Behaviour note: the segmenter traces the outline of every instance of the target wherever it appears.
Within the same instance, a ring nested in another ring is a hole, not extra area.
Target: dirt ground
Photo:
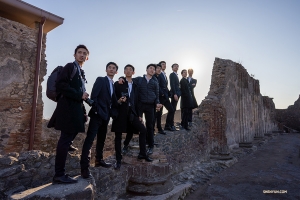
[[[267,199],[290,199],[300,199],[300,133],[293,133],[295,134],[278,135],[277,138],[270,140],[265,144],[259,147],[257,151],[240,159],[237,163],[221,172],[221,173],[215,176],[204,185],[186,197],[185,200],[193,200],[212,199],[217,200],[222,199],[236,199],[240,200],[249,199],[256,199],[260,200]]]

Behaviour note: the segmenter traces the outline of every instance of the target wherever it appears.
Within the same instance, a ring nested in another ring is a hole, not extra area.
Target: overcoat
[[[185,108],[192,108],[193,106],[192,94],[191,91],[188,80],[186,78],[182,78],[180,81],[181,98],[180,108],[182,109]]]
[[[128,122],[129,114],[132,113],[134,116],[138,117],[139,115],[137,109],[138,95],[138,88],[135,80],[132,85],[132,89],[130,94],[130,98],[128,95],[126,102],[122,102],[121,104],[117,104],[117,105],[113,107],[113,110],[117,110],[118,115],[117,116],[113,121],[111,131],[114,132],[118,132],[127,133],[132,127],[128,126]],[[119,82],[115,82],[114,85],[116,97],[117,100],[121,98],[122,97],[122,93],[126,93],[130,92],[128,91],[129,85],[128,87],[128,82],[127,80],[122,84],[117,83]],[[131,109],[131,112],[130,111],[129,113],[129,108]],[[129,102],[130,104],[130,108],[129,106]]]
[[[172,72],[169,76],[170,83],[171,93],[171,97],[172,97],[176,94],[179,98],[181,95],[181,91],[179,85],[180,87],[179,79],[177,75],[176,76],[175,72]]]
[[[197,83],[197,79],[191,78],[190,82],[189,83],[191,90],[193,102],[193,108],[192,106],[193,109],[198,107],[199,106],[195,97],[194,93],[194,89],[196,85]],[[194,83],[195,85],[193,85]]]
[[[72,72],[74,68],[74,63],[69,63],[65,65],[65,66],[59,74],[57,78],[56,87],[57,91],[62,94],[59,99],[55,110],[48,124],[48,128],[54,127],[56,130],[60,130],[68,133],[85,132],[85,128],[84,124],[87,118],[83,115],[87,113],[86,112],[83,102],[82,98],[83,92],[81,89],[82,85],[82,81],[78,71],[76,73],[72,80],[70,80]]]

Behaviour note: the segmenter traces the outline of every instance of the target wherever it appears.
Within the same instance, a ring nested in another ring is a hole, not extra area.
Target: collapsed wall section
[[[289,131],[288,127],[289,128],[299,131],[300,131],[300,94],[299,97],[294,103],[294,105],[290,105],[287,109],[276,109],[275,117],[278,122],[285,126],[285,131]]]
[[[33,29],[19,23],[0,17],[0,102],[0,154],[11,152],[19,152],[28,150],[29,142],[29,137],[31,117],[34,86],[36,56],[37,46],[38,28]],[[40,137],[42,130],[43,107],[42,96],[42,88],[41,83],[46,73],[45,48],[46,36],[44,33],[42,44],[42,49],[40,74],[38,94],[37,113],[34,145],[40,145]],[[35,149],[39,149],[39,146],[34,146]]]
[[[228,150],[240,144],[238,143],[251,143],[255,137],[263,137],[264,134],[272,131],[277,128],[275,121],[275,107],[272,98],[260,95],[260,90],[259,81],[250,76],[245,68],[241,64],[233,62],[234,61],[215,58],[211,80],[210,90],[208,94],[202,102],[199,107],[202,119],[204,116],[210,127],[210,138],[214,138],[211,142],[213,150],[220,149],[223,153],[228,147]],[[221,124],[219,120],[225,120]],[[223,110],[222,112],[218,112],[218,110]]]

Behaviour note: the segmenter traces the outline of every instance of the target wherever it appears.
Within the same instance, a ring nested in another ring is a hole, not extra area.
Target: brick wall
[[[236,146],[240,143],[247,143],[252,142],[255,136],[264,136],[262,135],[278,128],[274,120],[275,106],[271,98],[260,95],[259,81],[250,76],[247,71],[242,65],[229,60],[227,60],[216,58],[213,66],[210,90],[200,106],[200,113],[202,113],[202,117],[205,117],[210,127],[210,137],[213,138],[212,143],[212,148],[217,148],[225,150],[224,141],[230,149]],[[221,121],[225,119],[225,123]]]
[[[32,29],[22,24],[0,17],[0,102],[0,153],[28,151],[32,103],[33,95],[34,81],[36,54],[37,44],[38,28]],[[38,95],[37,116],[34,145],[39,145],[41,137],[43,112],[42,91],[41,85],[39,85]],[[46,35],[44,35],[41,60],[40,79],[40,84],[44,79],[46,72],[45,47],[46,39]],[[34,146],[35,149],[39,149],[39,146]]]

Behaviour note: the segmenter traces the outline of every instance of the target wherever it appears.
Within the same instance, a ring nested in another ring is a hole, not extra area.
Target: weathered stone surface
[[[275,106],[271,98],[260,95],[259,81],[249,76],[245,68],[240,64],[227,60],[216,58],[213,67],[210,90],[207,97],[202,102],[199,108],[199,116],[208,126],[209,135],[212,152],[225,153],[240,143],[252,142],[255,136],[263,136],[263,134],[277,130],[277,124],[275,121]]]
[[[31,115],[35,71],[35,67],[37,44],[38,29],[32,29],[22,24],[0,17],[0,33],[1,37],[0,44],[0,129],[0,154],[12,152],[19,152],[28,150]],[[40,150],[41,140],[43,109],[42,94],[42,87],[39,85],[38,91],[37,114],[34,142],[34,148]],[[42,45],[41,65],[40,70],[39,83],[40,85],[46,73],[45,47],[46,39],[46,34],[44,34]]]
[[[0,156],[0,166],[4,166],[2,165],[7,166],[11,165],[15,162],[19,160],[11,156],[7,156],[7,157]]]
[[[4,178],[10,176],[11,176],[20,172],[24,170],[24,165],[18,165],[16,166],[15,166],[8,168],[0,170],[0,178]]]
[[[75,177],[78,179],[78,183],[74,184],[64,185],[54,185],[50,183],[39,187],[30,189],[10,196],[9,199],[13,200],[16,199],[36,200],[41,199],[39,200],[52,199],[73,199],[90,200],[94,199],[94,189],[95,185],[93,185],[94,180],[89,180],[83,179],[80,177]]]

